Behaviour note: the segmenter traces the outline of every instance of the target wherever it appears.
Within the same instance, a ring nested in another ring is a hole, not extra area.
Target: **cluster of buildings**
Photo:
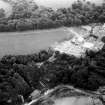
[[[75,55],[73,56],[79,57],[85,54],[86,50],[100,51],[99,50],[103,48],[104,43],[100,40],[99,40],[98,36],[96,39],[94,36],[89,36],[89,33],[88,36],[83,35],[85,36],[79,34],[75,31],[73,29],[69,29],[69,32],[75,35],[74,36],[71,40],[70,38],[70,40],[59,43],[56,43],[53,48],[55,51],[59,51],[61,53],[65,53],[71,55]],[[88,29],[87,31],[89,31]]]

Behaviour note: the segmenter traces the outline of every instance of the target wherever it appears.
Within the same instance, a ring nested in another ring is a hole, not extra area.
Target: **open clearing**
[[[56,42],[60,41],[68,37],[68,30],[65,28],[58,28],[60,29],[44,30],[35,31],[19,32],[4,33],[0,33],[0,57],[2,57],[2,56],[11,54],[14,55],[21,54],[19,55],[28,54],[34,53],[40,50],[45,49],[49,47]]]
[[[92,105],[93,103],[92,104],[92,99],[88,97],[70,97],[66,98],[60,99],[55,102],[55,105]]]

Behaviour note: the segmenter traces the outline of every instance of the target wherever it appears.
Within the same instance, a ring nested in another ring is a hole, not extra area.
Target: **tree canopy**
[[[0,19],[3,18],[5,18],[5,10],[1,8],[0,11]]]
[[[4,29],[6,28],[0,28],[0,31],[20,31],[31,30],[42,29],[55,28],[63,26],[72,26],[85,25],[91,23],[104,23],[105,21],[105,4],[103,3],[102,5],[98,6],[96,6],[96,5],[86,1],[82,2],[83,1],[78,1],[71,5],[73,6],[66,8],[60,8],[57,10],[53,10],[52,8],[48,8],[40,6],[39,6],[32,0],[5,0],[9,3],[10,3],[13,8],[13,12],[9,18],[4,18],[4,20],[6,24],[0,24],[0,26],[5,27],[9,30]],[[16,22],[13,20],[17,20],[17,22],[12,24],[12,27],[9,27],[10,22],[9,24],[10,21]],[[2,10],[1,13],[3,19],[4,15],[3,11]],[[23,24],[19,24],[20,20],[22,23]],[[33,24],[28,23],[30,22],[29,21],[33,23]],[[19,26],[22,29],[18,29]],[[28,19],[28,22],[25,20]],[[29,25],[30,24],[30,27],[28,27]]]

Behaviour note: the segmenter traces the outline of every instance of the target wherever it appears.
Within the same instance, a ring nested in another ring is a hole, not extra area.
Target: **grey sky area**
[[[49,7],[56,8],[64,7],[68,7],[75,1],[77,0],[35,0],[37,4],[42,5]],[[104,1],[102,0],[86,0],[91,2],[94,3],[98,4],[97,5],[102,3]]]

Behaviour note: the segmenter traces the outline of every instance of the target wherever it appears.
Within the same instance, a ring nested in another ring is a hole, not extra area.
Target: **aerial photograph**
[[[105,0],[0,0],[0,105],[105,105]]]

